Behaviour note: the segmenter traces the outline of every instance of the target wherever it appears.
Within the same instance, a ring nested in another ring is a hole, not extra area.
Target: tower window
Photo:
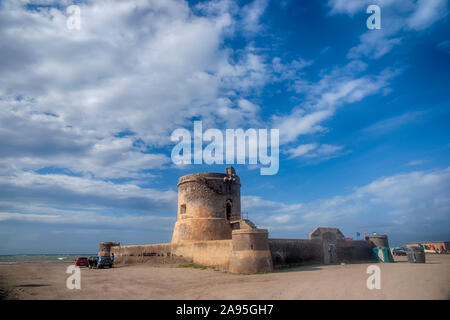
[[[231,220],[232,210],[232,200],[228,199],[230,200],[227,200],[226,207],[226,216],[227,220]]]
[[[185,214],[186,212],[186,204],[182,204],[180,207],[180,214]]]

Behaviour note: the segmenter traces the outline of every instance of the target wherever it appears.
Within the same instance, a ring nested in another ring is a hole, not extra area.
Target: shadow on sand
[[[30,288],[35,287],[42,287],[51,286],[48,284],[24,284],[22,285],[17,285],[14,287],[32,287]]]
[[[316,264],[312,265],[295,265],[277,266],[275,267],[273,272],[276,273],[296,272],[301,271],[315,271],[320,270],[322,269],[320,264]]]

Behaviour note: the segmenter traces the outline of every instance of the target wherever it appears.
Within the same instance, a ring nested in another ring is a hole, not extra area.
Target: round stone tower
[[[377,247],[382,246],[389,248],[388,238],[387,235],[370,235],[366,237],[366,240],[373,244],[373,245]]]
[[[201,173],[186,175],[180,178],[178,184],[178,208],[177,221],[175,225],[172,240],[173,244],[188,241],[223,240],[232,238],[232,230],[230,222],[241,219],[240,185],[240,180],[233,167],[226,167],[226,174],[216,173]]]
[[[232,235],[232,253],[230,261],[229,271],[233,273],[248,274],[266,272],[273,272],[273,267],[271,255],[268,243],[268,231],[265,229],[242,229],[240,230],[233,230]]]
[[[110,256],[111,248],[113,246],[120,246],[120,243],[110,242],[100,242],[100,246],[98,254],[98,256]]]
[[[389,259],[394,262],[394,258],[393,257],[389,246],[388,237],[387,235],[370,235],[366,237],[366,241],[368,241],[372,246],[379,247],[386,247],[388,251],[389,255]]]

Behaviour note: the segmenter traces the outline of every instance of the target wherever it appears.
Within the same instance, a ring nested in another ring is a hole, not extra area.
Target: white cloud
[[[393,117],[386,119],[380,121],[371,125],[363,130],[365,132],[371,134],[384,134],[399,127],[418,121],[418,117],[419,118],[426,113],[422,111],[417,111],[415,112],[407,112],[398,116]]]
[[[31,190],[46,190],[50,189],[67,191],[81,195],[87,195],[104,196],[110,198],[122,199],[131,198],[140,198],[157,201],[173,202],[176,198],[176,193],[173,191],[162,191],[146,188],[142,188],[133,184],[116,184],[112,182],[90,179],[90,177],[84,177],[70,176],[62,174],[39,174],[32,172],[23,171],[15,173],[12,177],[0,176],[0,183],[6,190],[6,186],[21,188]]]
[[[0,212],[0,222],[3,221],[10,220],[29,221],[33,222],[37,221],[42,222],[49,222],[56,221],[61,217],[57,215],[50,215],[28,214],[12,213],[4,212]]]
[[[65,224],[93,226],[97,226],[101,225],[103,228],[95,232],[103,230],[106,228],[117,226],[124,227],[154,229],[168,231],[170,230],[176,218],[172,217],[145,215],[140,216],[134,215],[129,215],[117,216],[104,214],[100,214],[97,212],[77,212],[64,210],[66,211],[61,211],[59,215],[49,214],[10,213],[6,212],[0,212],[0,222],[10,220],[17,221],[34,222],[52,224]]]
[[[427,162],[429,160],[423,159],[416,159],[418,160],[413,160],[407,163],[406,165],[409,166],[416,166],[421,165]]]
[[[260,20],[265,11],[269,1],[267,0],[255,0],[249,4],[245,5],[242,9],[241,16],[242,14],[242,21],[243,31],[244,35],[254,35],[262,29],[262,25],[260,24]]]
[[[142,232],[142,239],[154,239],[155,235],[147,231],[169,234],[175,220],[177,193],[172,190],[163,191],[155,189],[139,187],[133,183],[125,183],[119,184],[93,179],[89,177],[77,177],[60,174],[39,174],[24,171],[0,177],[0,219],[2,230],[6,229],[10,222],[14,222],[14,231],[23,227],[38,237],[44,237],[40,232],[46,233],[44,225],[49,225],[53,228],[58,225],[69,233],[76,232],[77,228],[99,229],[103,232],[93,232],[90,244],[84,240],[84,245],[90,247],[99,240],[98,236],[117,237],[124,239],[131,229],[136,233]],[[17,246],[25,246],[20,249],[33,247],[25,238],[16,239],[6,236],[4,240],[12,242],[8,245],[3,246],[0,250],[11,250]],[[107,228],[120,229],[121,233],[105,235]]]
[[[183,0],[139,0],[131,1],[91,0],[78,3],[81,10],[81,30],[68,30],[67,25],[66,2],[60,2],[58,6],[44,6],[55,2],[46,0],[43,7],[27,8],[28,1],[5,0],[0,11],[0,36],[2,47],[0,54],[0,187],[0,220],[40,223],[100,225],[120,225],[160,227],[168,230],[176,211],[176,192],[158,185],[162,175],[156,170],[171,167],[165,148],[170,145],[169,135],[175,128],[191,126],[191,118],[202,118],[205,127],[233,128],[260,124],[261,107],[251,98],[269,82],[284,79],[298,79],[299,71],[311,63],[299,57],[290,62],[272,61],[251,44],[238,51],[228,46],[226,40],[242,31],[250,37],[262,30],[262,20],[268,1],[257,0],[241,8],[233,1],[225,0],[210,1],[192,6]]]
[[[280,142],[283,143],[295,141],[300,135],[310,134],[326,130],[319,124],[333,115],[334,115],[334,110],[324,110],[307,113],[301,109],[295,109],[291,114],[284,116],[274,116],[273,121],[274,125],[272,126],[280,129]]]
[[[303,204],[299,203],[289,204],[264,199],[258,196],[242,196],[241,200],[242,206],[242,211],[244,216],[248,213],[248,217],[260,227],[267,227],[271,229],[275,226],[287,224],[292,219],[294,214],[302,208]],[[270,213],[267,215],[264,213]]]
[[[444,40],[437,44],[437,48],[448,54],[450,54],[450,40]]]
[[[265,62],[253,49],[249,48],[235,56],[230,48],[222,48],[223,41],[235,21],[229,12],[223,10],[209,16],[196,16],[184,1],[113,1],[103,0],[80,4],[82,24],[81,30],[70,30],[66,28],[66,16],[64,10],[43,8],[30,11],[15,1],[6,1],[0,15],[3,22],[0,37],[5,45],[1,54],[2,62],[1,96],[10,96],[8,100],[2,100],[3,108],[13,105],[22,112],[48,112],[57,115],[62,127],[71,127],[85,135],[93,130],[97,138],[107,138],[118,132],[130,129],[147,144],[161,146],[169,143],[170,132],[195,116],[209,115],[213,121],[226,121],[216,107],[224,99],[228,99],[233,107],[235,94],[227,97],[227,93],[233,91],[250,91],[265,85],[269,78]],[[234,108],[236,114],[243,109]]]
[[[290,157],[292,158],[299,157],[303,156],[307,154],[312,150],[316,149],[318,146],[318,144],[317,143],[314,143],[310,144],[302,144],[294,148],[288,150],[285,152],[291,155]]]
[[[393,47],[401,42],[401,38],[389,38],[383,30],[379,32],[375,32],[367,33],[362,34],[360,38],[360,44],[350,49],[347,57],[351,59],[356,59],[362,56],[370,56],[376,59],[381,57],[390,51]]]
[[[311,60],[305,60],[301,58],[295,59],[288,63],[282,63],[281,58],[275,56],[272,60],[272,68],[275,74],[279,75],[276,80],[298,80],[300,77],[300,72],[305,68],[313,64],[315,62]]]
[[[326,160],[337,157],[345,153],[343,151],[344,146],[324,144],[320,145],[316,143],[311,144],[303,144],[288,150],[285,152],[291,156],[288,158],[296,158],[300,157],[304,159],[312,159],[316,161],[321,161]]]
[[[402,41],[404,37],[418,31],[425,30],[443,18],[448,14],[447,0],[406,0],[402,1],[386,0],[380,0],[375,3],[372,1],[366,0],[347,1],[343,0],[329,0],[330,14],[346,14],[352,16],[358,13],[365,13],[368,6],[372,4],[376,4],[380,6],[381,10],[381,30],[369,30],[362,34],[358,45],[350,49],[347,57],[354,59],[366,56],[376,59],[381,57]]]
[[[369,5],[376,4],[383,8],[388,6],[392,4],[395,0],[378,0],[374,3],[374,1],[368,0],[354,0],[350,1],[346,0],[329,0],[328,5],[331,9],[330,14],[344,14],[353,15],[359,12],[364,12]]]
[[[256,196],[242,196],[242,212],[249,212],[249,218],[259,226],[269,228],[272,237],[304,237],[317,226],[330,226],[339,227],[345,233],[350,236],[357,231],[361,232],[365,229],[397,237],[418,238],[435,234],[448,234],[450,206],[450,168],[425,171],[416,171],[379,178],[361,187],[356,187],[352,193],[301,203],[286,204],[282,202],[269,200]],[[49,224],[74,224],[89,227],[101,225],[105,227],[118,227],[162,229],[169,233],[175,219],[173,215],[164,216],[127,214],[118,215],[100,211],[101,207],[86,209],[82,211],[47,207],[45,201],[26,204],[14,203],[10,210],[4,211],[9,201],[2,199],[0,203],[0,221],[11,220]],[[132,186],[125,186],[123,191],[105,184],[100,188],[94,186],[95,191],[105,189],[104,194],[112,199],[122,194],[133,199],[137,197],[146,197],[146,190],[140,190]],[[41,177],[34,177],[25,175],[15,183],[25,188],[31,186],[35,189],[44,188],[47,182]],[[73,189],[72,195],[81,192],[89,193],[90,186],[85,187],[77,181],[73,183],[69,181],[67,189]],[[176,196],[174,192],[166,198],[176,202]],[[159,196],[152,193],[147,196],[153,199]],[[60,179],[55,176],[48,179]],[[131,192],[124,190],[131,187]],[[53,182],[48,184],[54,186]]]
[[[397,237],[402,236],[416,239],[426,236],[431,237],[435,234],[450,236],[448,227],[450,223],[450,168],[425,171],[417,171],[379,178],[366,185],[356,188],[350,194],[321,199],[289,206],[283,203],[266,200],[256,197],[243,197],[243,207],[247,207],[254,222],[270,229],[273,235],[301,235],[305,236],[317,226],[333,226],[341,228],[343,232],[362,232],[365,228],[369,231],[376,231]],[[283,216],[279,213],[281,208],[291,208]]]
[[[448,2],[444,0],[418,0],[415,5],[415,10],[411,16],[408,19],[407,23],[409,28],[415,30],[421,30],[427,28],[435,22],[443,17],[448,14],[447,10],[447,6]]]
[[[311,153],[306,155],[306,157],[314,158],[329,159],[333,158],[338,156],[338,153],[345,147],[337,145],[322,144],[318,149]]]
[[[0,54],[0,180],[15,196],[20,192],[33,198],[39,194],[48,204],[61,202],[55,194],[66,200],[75,194],[73,206],[85,196],[90,206],[97,195],[103,205],[110,199],[128,198],[120,206],[133,205],[132,197],[152,207],[170,206],[171,193],[138,187],[159,180],[155,170],[167,168],[171,164],[164,148],[172,144],[169,139],[172,129],[189,126],[192,117],[201,117],[208,126],[241,127],[245,124],[256,125],[260,122],[260,107],[246,96],[272,80],[273,66],[251,46],[236,52],[224,45],[225,39],[237,32],[235,26],[242,23],[255,30],[266,5],[266,1],[256,1],[242,10],[232,1],[213,1],[190,7],[187,2],[175,0],[127,1],[98,0],[79,3],[81,10],[81,30],[69,30],[66,26],[67,16],[63,2],[59,7],[42,6],[28,11],[25,1],[3,1],[0,13],[0,38],[3,45]],[[62,174],[38,175],[39,169],[50,169]],[[243,15],[245,22],[240,20],[240,9],[251,15]],[[114,182],[116,178],[127,182]]]
[[[96,131],[83,131],[67,125],[61,117],[33,111],[31,108],[11,106],[8,101],[0,112],[0,136],[2,140],[0,151],[2,157],[0,161],[0,173],[10,174],[14,170],[27,169],[35,170],[46,167],[52,167],[65,168],[77,173],[85,174],[89,173],[96,177],[105,178],[136,177],[140,175],[139,171],[160,168],[171,160],[166,155],[155,153],[143,153],[144,150],[134,143],[133,137],[121,137],[109,136],[102,138],[97,136]]]
[[[176,211],[176,192],[172,190],[163,191],[155,189],[140,187],[132,183],[125,183],[119,184],[93,179],[88,176],[82,177],[70,176],[63,174],[38,174],[30,171],[26,172],[14,172],[11,176],[0,176],[0,188],[2,192],[0,196],[0,211],[12,213],[43,214],[49,214],[56,213],[61,218],[54,221],[63,221],[65,213],[72,216],[72,211],[79,212],[86,210],[91,210],[92,214],[96,213],[100,215],[115,216],[129,215],[138,217],[156,213],[163,214],[168,214]]]
[[[379,92],[388,85],[388,81],[397,73],[386,69],[376,76],[370,75],[359,76],[358,74],[366,68],[366,64],[357,60],[352,62],[341,68],[336,68],[324,76],[317,82],[308,82],[304,80],[297,80],[295,86],[295,90],[300,93],[304,93],[307,95],[301,105],[293,110],[289,115],[277,116],[273,116],[273,126],[280,129],[280,139],[282,143],[287,143],[295,141],[301,135],[310,134],[326,130],[321,124],[335,114],[337,108],[350,103],[354,103],[360,101],[366,97]]]

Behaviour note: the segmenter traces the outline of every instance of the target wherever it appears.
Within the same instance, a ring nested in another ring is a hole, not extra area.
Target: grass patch
[[[191,264],[183,264],[185,265],[180,265],[177,267],[182,268],[191,268],[205,270],[209,268],[209,267],[201,265]]]

